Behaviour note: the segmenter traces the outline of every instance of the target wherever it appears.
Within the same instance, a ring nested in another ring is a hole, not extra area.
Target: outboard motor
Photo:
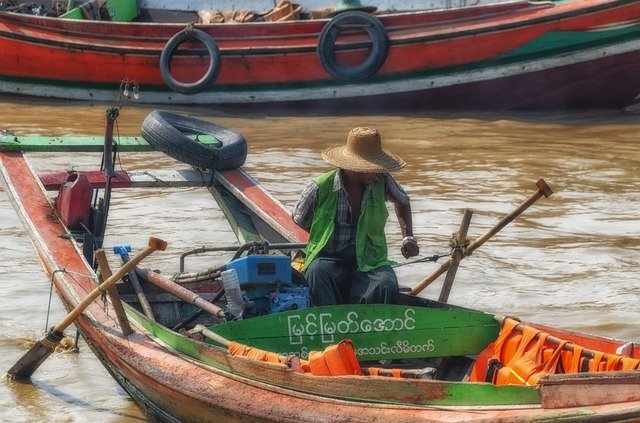
[[[297,285],[292,282],[292,273],[291,260],[288,256],[280,255],[252,254],[231,261],[226,266],[227,270],[234,269],[245,300],[245,306],[244,317],[257,316],[295,309],[301,309],[310,307],[310,295],[308,287]]]

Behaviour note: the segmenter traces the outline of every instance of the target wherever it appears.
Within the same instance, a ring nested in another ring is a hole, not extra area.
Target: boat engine
[[[230,261],[226,266],[226,270],[235,269],[239,286],[241,290],[245,306],[243,317],[249,317],[275,313],[295,309],[303,309],[311,306],[309,288],[303,283],[292,281],[292,273],[291,260],[288,256],[282,255],[252,254]]]

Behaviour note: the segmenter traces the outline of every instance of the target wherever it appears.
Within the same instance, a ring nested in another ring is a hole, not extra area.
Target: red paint
[[[256,184],[240,169],[219,172],[251,202],[254,204],[268,216],[272,218],[275,222],[278,225],[294,236],[298,242],[306,242],[309,236],[308,232],[296,224],[293,220],[289,211],[278,201],[261,186]]]

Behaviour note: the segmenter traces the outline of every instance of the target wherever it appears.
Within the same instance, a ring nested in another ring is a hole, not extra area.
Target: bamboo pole
[[[459,248],[455,248],[452,254],[451,264],[447,272],[443,286],[438,301],[445,303],[447,302],[451,289],[459,264],[463,257],[463,251]],[[462,246],[466,240],[468,230],[473,213],[473,211],[469,209],[465,209],[460,227],[456,237],[456,246]]]

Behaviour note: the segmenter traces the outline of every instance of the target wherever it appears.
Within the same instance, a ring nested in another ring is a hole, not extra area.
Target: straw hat
[[[357,172],[368,173],[380,173],[402,169],[407,164],[399,157],[382,149],[380,133],[376,129],[368,127],[356,127],[349,132],[347,140],[346,146],[335,147],[326,149],[322,154],[322,158],[328,163],[343,169]]]

